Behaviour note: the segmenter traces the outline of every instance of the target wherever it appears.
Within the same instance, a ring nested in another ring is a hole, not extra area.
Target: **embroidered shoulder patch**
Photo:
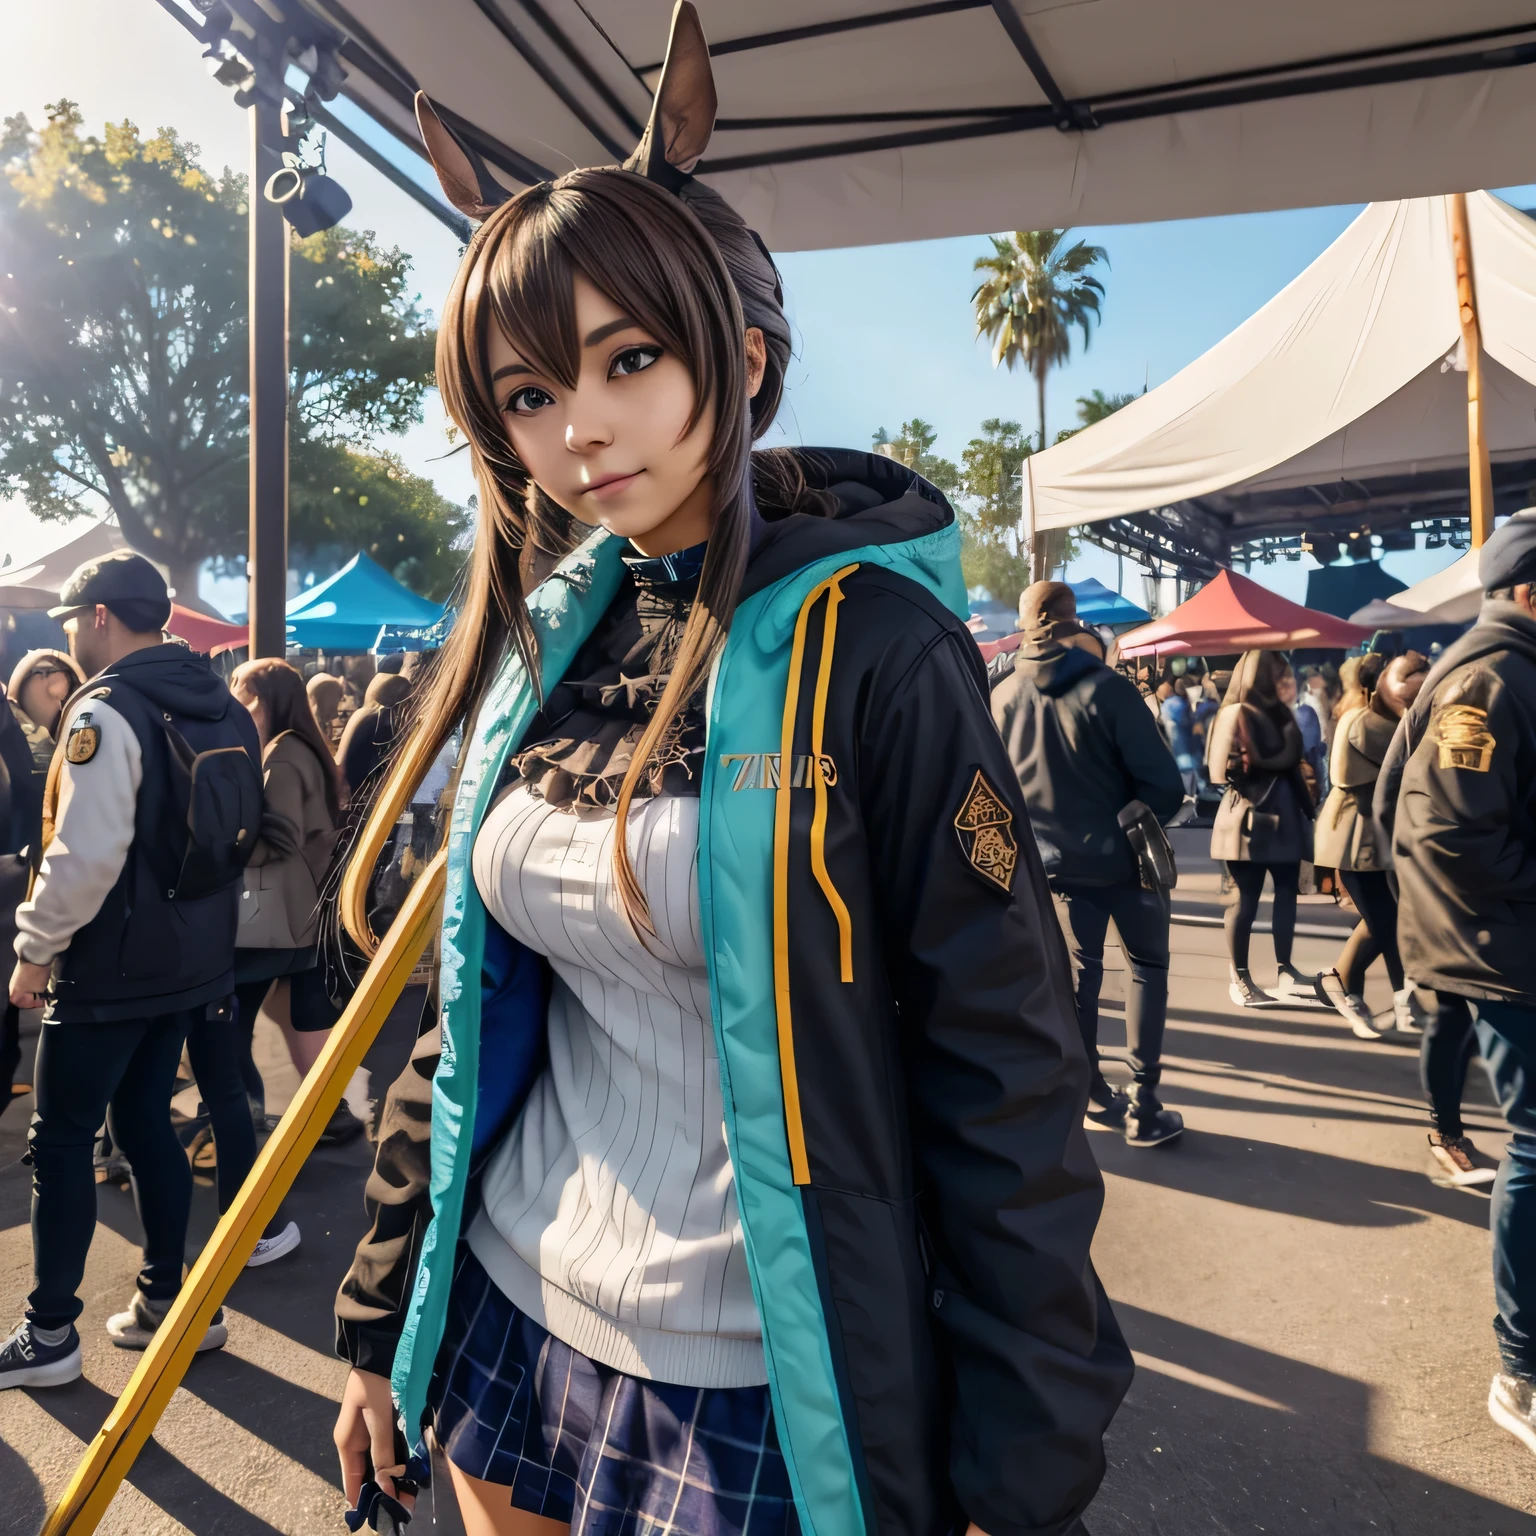
[[[91,714],[87,711],[78,716],[72,725],[65,742],[65,758],[71,765],[87,764],[95,756],[100,744],[100,730],[92,721]]]
[[[1487,710],[1478,707],[1458,704],[1446,707],[1435,718],[1430,733],[1438,748],[1438,765],[1440,769],[1466,769],[1477,772],[1489,772],[1496,741],[1487,728]]]
[[[1018,848],[1013,832],[1013,813],[979,768],[954,822],[963,852],[971,867],[985,879],[1005,892],[1010,892],[1018,857]]]

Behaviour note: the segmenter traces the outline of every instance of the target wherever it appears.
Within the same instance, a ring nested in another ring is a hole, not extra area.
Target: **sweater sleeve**
[[[41,867],[30,899],[20,904],[16,913],[16,954],[30,964],[49,964],[67,948],[75,933],[95,916],[120,875],[134,837],[137,797],[142,777],[142,755],[138,738],[129,723],[102,698],[87,696],[79,701],[61,727],[58,795],[53,834],[44,849]],[[83,743],[86,732],[96,732],[94,751],[85,761],[70,762],[68,745],[73,731]]]
[[[915,1154],[926,1190],[921,1208],[935,1255],[931,1282],[944,1301],[931,1313],[951,1377],[950,1478],[964,1513],[992,1536],[1051,1536],[1072,1528],[1104,1476],[1103,1433],[1130,1381],[1131,1359],[1090,1261],[1103,1186],[1082,1128],[1088,1069],[1071,1008],[1071,984],[1065,950],[1015,774],[988,712],[980,657],[961,652],[959,637],[945,633],[890,697],[872,706],[860,756],[883,765],[865,792],[865,813],[892,979],[902,1020],[914,1037],[909,1075]],[[979,794],[993,837],[968,847],[960,827]],[[996,830],[1007,811],[1007,837]]]

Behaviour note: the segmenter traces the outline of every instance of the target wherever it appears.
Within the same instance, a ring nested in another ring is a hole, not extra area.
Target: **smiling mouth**
[[[602,477],[583,489],[582,494],[602,497],[604,493],[616,494],[635,481],[642,471],[607,475]]]

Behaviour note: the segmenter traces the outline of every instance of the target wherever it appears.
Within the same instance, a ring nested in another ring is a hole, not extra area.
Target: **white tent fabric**
[[[701,174],[735,203],[773,249],[788,251],[1056,225],[1148,220],[1414,196],[1527,179],[1536,127],[1536,24],[1528,0],[1479,0],[1473,15],[1435,0],[1300,0],[1239,7],[1199,0],[696,0],[715,60],[721,116]],[[510,187],[576,166],[615,162],[634,146],[659,70],[673,0],[302,0],[345,36],[346,94],[410,147],[419,145],[409,100],[417,85],[479,133],[483,150]]]
[[[1024,521],[1042,530],[1080,525],[1223,491],[1243,492],[1466,464],[1466,376],[1452,362],[1461,342],[1447,197],[1373,204],[1308,268],[1255,315],[1170,380],[1103,421],[1025,462]],[[1468,195],[1468,219],[1485,362],[1485,418],[1491,457],[1525,457],[1536,448],[1536,223],[1484,191]]]
[[[1470,550],[1444,569],[1401,592],[1392,594],[1390,602],[1395,606],[1425,615],[1435,610],[1437,619],[1444,622],[1468,622],[1476,617],[1482,601],[1482,586],[1478,569],[1480,550]]]

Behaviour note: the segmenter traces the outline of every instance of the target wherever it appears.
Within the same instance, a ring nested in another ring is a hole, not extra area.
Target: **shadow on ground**
[[[1094,1536],[1219,1536],[1263,1530],[1273,1536],[1349,1536],[1388,1532],[1409,1536],[1536,1536],[1536,1519],[1372,1453],[1368,1442],[1370,1393],[1361,1383],[1117,1301],[1115,1311],[1139,1360],[1135,1383],[1107,1435],[1108,1477],[1086,1520]]]

